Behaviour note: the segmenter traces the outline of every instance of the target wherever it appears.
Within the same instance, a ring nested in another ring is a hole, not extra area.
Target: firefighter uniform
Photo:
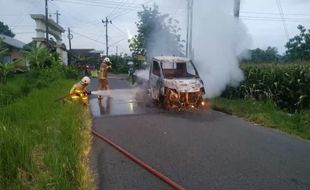
[[[98,72],[99,88],[101,90],[107,90],[109,89],[108,80],[108,71],[111,67],[111,63],[109,59],[110,58],[105,58],[101,64]]]
[[[83,79],[78,83],[74,84],[70,91],[70,95],[72,100],[76,102],[80,102],[79,101],[83,103],[83,105],[88,105],[88,95],[89,93],[86,88],[87,86],[90,82],[90,78],[86,76],[87,77],[83,77]]]

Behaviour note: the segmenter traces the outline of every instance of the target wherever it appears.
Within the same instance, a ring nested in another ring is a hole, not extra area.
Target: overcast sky
[[[67,27],[70,27],[74,36],[72,43],[72,48],[93,48],[99,50],[105,50],[105,27],[100,21],[106,17],[110,18],[113,22],[109,26],[109,35],[110,53],[114,54],[118,45],[119,52],[129,52],[127,40],[132,35],[136,34],[137,11],[141,10],[141,4],[152,5],[154,2],[159,5],[161,12],[169,14],[180,21],[180,25],[183,30],[182,35],[185,40],[186,6],[186,0],[53,0],[49,0],[49,12],[55,21],[55,13],[57,9],[60,13],[59,22],[66,29],[66,33],[63,36],[64,43],[68,46],[67,33]],[[284,46],[288,39],[298,34],[297,25],[301,24],[310,29],[310,0],[241,0],[241,9],[240,18],[245,25],[252,40],[251,48],[265,48],[268,46],[276,46],[281,53],[285,51]],[[16,38],[26,43],[30,42],[35,35],[35,22],[30,18],[30,14],[39,13],[44,14],[44,0],[0,0],[0,20],[9,26],[16,35]],[[279,13],[282,7],[283,13],[283,18]]]

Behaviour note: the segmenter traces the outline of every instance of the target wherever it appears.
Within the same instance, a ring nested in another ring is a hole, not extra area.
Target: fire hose
[[[154,175],[159,178],[166,183],[172,187],[177,190],[184,190],[185,188],[175,182],[159,172],[144,162],[127,151],[123,148],[113,142],[104,136],[98,133],[97,131],[93,130],[92,129],[92,133],[99,138],[110,145],[117,150],[142,167]]]
[[[58,101],[62,100],[68,97],[77,94],[75,93],[69,93],[65,95],[58,98],[54,100],[55,102]],[[91,95],[93,93],[90,91],[86,91],[87,96],[88,95]]]

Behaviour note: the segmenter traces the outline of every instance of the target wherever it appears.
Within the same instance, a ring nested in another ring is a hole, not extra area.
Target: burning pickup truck
[[[181,57],[169,56],[159,56],[153,58],[150,67],[149,80],[150,94],[153,100],[155,100],[161,104],[165,109],[192,109],[204,107],[205,103],[203,99],[205,92],[203,81],[200,78],[196,68],[190,59]]]

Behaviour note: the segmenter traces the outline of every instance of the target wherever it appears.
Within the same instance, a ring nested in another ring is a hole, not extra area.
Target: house
[[[13,61],[18,59],[22,57],[22,48],[26,44],[18,40],[8,36],[1,34],[0,33],[0,37],[9,50],[7,54],[7,55],[4,56],[3,61],[6,63],[12,63]]]
[[[73,64],[92,65],[96,65],[97,66],[101,63],[102,59],[102,51],[100,51],[92,49],[73,49],[71,51],[72,59]]]

